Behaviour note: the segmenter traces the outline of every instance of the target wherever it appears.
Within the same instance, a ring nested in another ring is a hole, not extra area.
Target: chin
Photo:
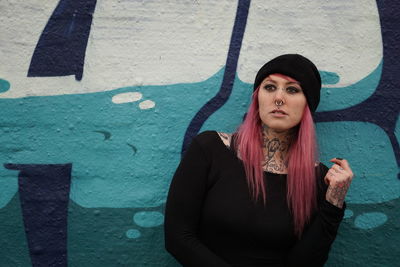
[[[268,123],[262,122],[266,125],[272,130],[278,132],[282,132],[287,131],[295,127],[296,125],[289,124],[285,123],[272,123],[270,122]]]
[[[289,130],[292,127],[287,127],[280,125],[275,125],[267,124],[268,128],[275,131],[280,132]]]

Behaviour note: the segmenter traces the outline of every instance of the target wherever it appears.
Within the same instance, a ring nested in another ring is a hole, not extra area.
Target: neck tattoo
[[[287,169],[288,165],[287,160],[287,154],[290,144],[290,142],[293,136],[293,131],[277,132],[272,130],[267,126],[263,123],[263,145],[264,159],[262,163],[262,166],[265,171],[277,173],[287,173]]]

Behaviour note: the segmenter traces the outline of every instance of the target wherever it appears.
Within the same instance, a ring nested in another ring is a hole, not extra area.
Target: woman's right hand
[[[326,200],[337,207],[342,208],[343,206],[344,200],[351,183],[352,179],[354,175],[351,169],[347,160],[339,158],[334,158],[330,160],[334,164],[328,171],[325,177],[325,182],[329,185],[326,194]]]

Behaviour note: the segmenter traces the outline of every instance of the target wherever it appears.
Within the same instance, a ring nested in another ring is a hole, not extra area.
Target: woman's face
[[[259,114],[262,122],[270,128],[276,131],[285,131],[294,127],[300,123],[306,104],[306,98],[299,83],[289,77],[277,74],[271,74],[262,81],[258,92]]]

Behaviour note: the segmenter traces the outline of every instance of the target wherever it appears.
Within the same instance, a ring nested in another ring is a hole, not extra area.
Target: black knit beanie
[[[277,57],[266,63],[258,72],[255,79],[254,86],[254,90],[256,90],[264,79],[270,74],[279,73],[290,77],[300,82],[300,84],[307,100],[308,105],[312,113],[315,111],[318,105],[320,100],[321,78],[317,69],[315,65],[308,59],[298,54],[286,54]]]

